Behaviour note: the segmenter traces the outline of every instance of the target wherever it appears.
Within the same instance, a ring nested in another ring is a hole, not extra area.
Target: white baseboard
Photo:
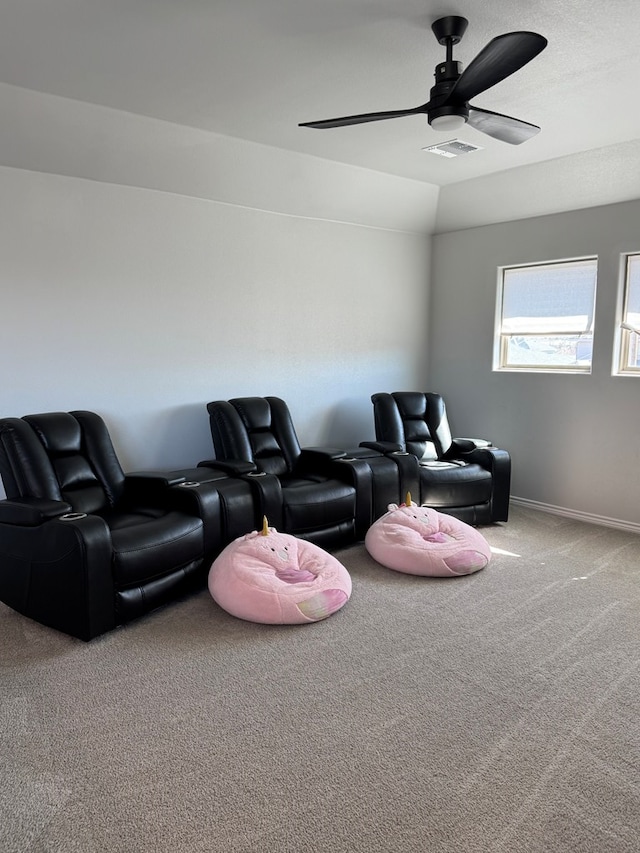
[[[511,496],[510,502],[514,504],[565,517],[575,520],[587,522],[626,531],[631,533],[640,534],[640,524],[624,520],[617,519],[579,511],[547,504],[533,500]]]

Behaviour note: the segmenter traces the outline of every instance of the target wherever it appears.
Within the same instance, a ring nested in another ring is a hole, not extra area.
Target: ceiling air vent
[[[482,147],[457,139],[453,139],[448,141],[427,147],[421,150],[431,153],[439,155],[444,157],[451,158],[479,150],[483,150]]]

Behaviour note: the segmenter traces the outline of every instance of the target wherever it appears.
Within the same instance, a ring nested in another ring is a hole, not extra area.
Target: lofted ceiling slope
[[[640,73],[640,8],[634,0],[564,0],[492,0],[488,2],[443,2],[439,0],[57,0],[4,0],[0,34],[0,83],[144,116],[439,187],[447,212],[442,227],[455,227],[457,208],[464,205],[465,188],[479,215],[463,225],[478,224],[490,176],[512,176],[521,197],[534,185],[538,199],[547,172],[551,194],[559,171],[573,180],[563,182],[564,201],[554,199],[550,209],[573,206],[572,185],[579,205],[605,203],[635,195],[636,187],[624,177],[640,173],[637,142],[640,138],[640,111],[634,105]],[[431,30],[432,21],[449,13],[469,18],[469,28],[453,54],[465,66],[493,36],[516,30],[538,31],[548,39],[548,47],[521,70],[474,99],[478,106],[525,120],[543,128],[537,136],[518,147],[499,142],[467,126],[453,135],[482,149],[452,160],[426,153],[421,149],[452,137],[431,129],[422,115],[327,130],[300,128],[297,123],[355,113],[408,108],[428,101],[435,65],[445,57]],[[614,163],[615,175],[607,176],[607,161]]]

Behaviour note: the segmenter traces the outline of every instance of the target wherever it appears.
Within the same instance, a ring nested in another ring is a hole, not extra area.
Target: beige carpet
[[[380,568],[359,545],[338,554],[353,576],[353,595],[346,607],[321,623],[276,628],[241,622],[219,610],[205,591],[87,644],[37,625],[0,605],[0,850],[5,853],[409,853],[629,852],[640,850],[640,537],[514,506],[510,523],[482,529],[496,553],[485,571],[460,579],[420,579]]]

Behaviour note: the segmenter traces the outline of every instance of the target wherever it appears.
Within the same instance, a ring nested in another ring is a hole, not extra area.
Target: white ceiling
[[[636,104],[640,71],[640,5],[634,0],[465,0],[162,0],[3,0],[0,18],[0,83],[105,106],[442,186],[568,155],[640,139],[640,111]],[[323,131],[297,127],[298,122],[363,112],[412,107],[427,101],[435,66],[445,55],[430,29],[431,22],[447,13],[469,18],[468,30],[453,56],[466,65],[493,36],[515,30],[534,30],[548,38],[548,48],[516,74],[474,99],[476,105],[542,126],[541,134],[520,146],[506,145],[467,127],[457,136],[484,149],[452,161],[422,152],[421,148],[449,138],[430,129],[423,115]]]

